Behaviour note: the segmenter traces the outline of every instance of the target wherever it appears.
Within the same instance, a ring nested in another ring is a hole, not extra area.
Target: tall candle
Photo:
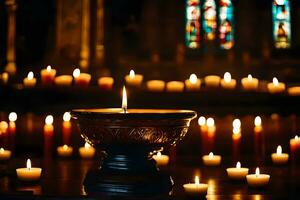
[[[206,119],[204,116],[200,116],[198,120],[198,124],[200,127],[201,132],[203,132],[207,131],[206,120]]]
[[[234,89],[236,86],[236,80],[231,78],[231,74],[228,72],[227,72],[224,74],[224,78],[221,80],[221,84],[222,88],[227,89]]]
[[[212,87],[214,88],[219,87],[220,82],[221,78],[219,76],[215,75],[208,75],[210,76],[206,76],[204,79],[206,87]]]
[[[276,150],[276,153],[272,153],[271,155],[272,161],[273,163],[278,165],[285,164],[288,162],[289,156],[287,153],[282,153],[282,147],[279,145]]]
[[[185,80],[185,86],[187,91],[198,91],[200,88],[201,84],[201,80],[197,78],[196,74],[191,74],[189,78],[190,79]]]
[[[168,92],[182,92],[184,89],[184,83],[180,81],[171,81],[167,83],[166,88]]]
[[[254,124],[255,128],[254,126],[254,132],[257,133],[261,132],[262,130],[262,121],[260,116],[256,116],[254,120]]]
[[[29,159],[27,159],[26,166],[26,168],[20,168],[16,169],[17,176],[19,180],[24,181],[35,181],[39,180],[41,175],[42,169],[40,168],[32,168],[31,165],[31,160]]]
[[[139,74],[135,74],[134,70],[130,70],[130,71],[129,75],[126,75],[125,78],[126,84],[129,86],[140,87],[142,83],[143,79],[143,75]]]
[[[267,88],[268,86],[268,91],[271,93],[277,93],[284,92],[285,90],[285,84],[281,82],[280,83],[276,77],[274,77],[272,83],[268,83]]]
[[[300,154],[300,140],[297,134],[294,138],[290,139],[290,150],[292,159],[295,160],[297,157],[298,156],[299,158]]]
[[[36,78],[34,78],[34,73],[31,71],[30,71],[27,76],[23,81],[24,88],[25,87],[34,87],[36,84]]]
[[[188,183],[183,185],[184,190],[186,194],[193,196],[205,196],[207,193],[208,188],[208,184],[200,183],[200,180],[198,176],[195,176],[195,183]]]
[[[98,80],[98,85],[101,90],[112,90],[114,82],[114,81],[113,77],[100,77]]]
[[[226,169],[228,177],[231,179],[236,180],[241,180],[245,179],[248,174],[249,169],[247,168],[243,168],[241,167],[241,163],[239,162],[238,161],[235,168],[228,168]]]
[[[154,92],[160,92],[164,91],[165,87],[165,82],[161,80],[149,80],[151,81],[147,81],[146,85],[148,90]]]
[[[10,141],[10,145],[9,145],[11,150],[14,150],[15,146],[15,139],[16,127],[17,113],[13,112],[11,112],[8,117],[9,119],[9,133]]]
[[[71,128],[71,121],[70,123],[71,117],[70,112],[65,112],[63,116],[62,131],[62,137],[63,137],[62,139],[64,144],[70,145]]]
[[[56,86],[65,86],[63,87],[67,86],[71,86],[72,85],[73,77],[70,75],[61,75],[56,77],[55,77],[54,81]]]
[[[81,74],[80,69],[76,68],[73,72],[73,76],[75,81],[75,85],[80,86],[88,86],[90,82],[91,78],[91,75],[86,73],[82,73]]]
[[[254,187],[262,187],[268,185],[270,177],[270,175],[266,174],[260,174],[260,171],[258,167],[257,166],[255,173],[256,174],[251,174],[246,176],[247,182],[249,186]]]
[[[53,117],[52,115],[48,115],[45,119],[44,132],[44,158],[47,159],[51,157],[52,155],[53,138],[54,132],[53,121]]]
[[[43,85],[51,85],[53,82],[56,74],[56,70],[51,68],[50,64],[46,69],[42,69],[41,72],[41,80]]]
[[[232,143],[232,148],[233,152],[232,156],[234,160],[238,160],[240,157],[240,151],[241,135],[241,123],[239,119],[235,119],[233,122],[233,126]]]
[[[8,141],[9,137],[8,130],[8,123],[5,121],[1,121],[0,124],[0,142],[2,142],[1,146],[2,145],[6,147],[8,147]]]

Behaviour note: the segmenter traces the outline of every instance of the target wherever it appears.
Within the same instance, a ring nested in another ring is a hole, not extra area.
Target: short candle
[[[36,78],[34,78],[34,73],[31,71],[30,71],[27,76],[23,81],[24,86],[27,87],[34,87],[36,84]]]
[[[188,183],[183,185],[185,193],[192,196],[203,196],[207,194],[208,186],[208,184],[202,183],[200,183],[200,180],[198,176],[195,176],[195,183]]]
[[[239,162],[237,162],[236,167],[231,168],[227,168],[226,170],[229,178],[233,180],[241,180],[245,179],[246,175],[248,175],[249,169],[247,168],[243,168],[241,167],[241,163]]]
[[[165,87],[165,82],[161,80],[149,80],[151,81],[147,81],[146,85],[148,90],[154,92],[160,92],[164,91]]]
[[[267,87],[269,92],[272,93],[277,93],[284,92],[285,88],[285,84],[281,82],[280,83],[276,77],[274,77],[272,82],[270,83],[268,83]]]
[[[81,158],[89,159],[94,157],[95,153],[95,148],[91,146],[91,145],[86,142],[84,146],[85,147],[80,147],[79,149],[79,153]]]
[[[61,75],[56,77],[55,77],[54,81],[55,85],[60,86],[70,86],[72,85],[73,77],[70,75]]]
[[[32,168],[31,165],[31,160],[29,159],[27,159],[26,166],[26,168],[20,168],[16,169],[17,176],[19,180],[24,181],[35,181],[39,180],[41,175],[42,169],[40,168]]]
[[[221,161],[221,156],[219,155],[215,155],[211,152],[210,151],[209,155],[204,155],[202,158],[202,159],[204,163],[204,165],[209,166],[216,166],[220,165]]]
[[[236,86],[236,80],[231,78],[231,74],[228,72],[227,72],[224,74],[224,78],[221,80],[221,84],[222,88],[227,89],[234,89]]]
[[[73,148],[67,145],[65,145],[57,147],[57,152],[59,156],[64,157],[69,157],[71,156],[73,152]]]
[[[129,75],[126,75],[125,78],[126,84],[129,86],[140,87],[142,83],[143,79],[143,75],[139,74],[135,74],[134,70],[130,70]]]
[[[158,154],[152,156],[152,158],[156,161],[156,165],[159,166],[166,166],[169,162],[169,156],[165,155],[162,155],[160,151],[157,153]]]
[[[0,148],[0,160],[6,160],[10,159],[11,155],[11,151],[9,150],[5,150],[4,148]]]
[[[211,87],[215,88],[219,87],[220,82],[221,78],[219,76],[215,75],[208,75],[210,76],[206,76],[204,79],[205,85],[207,87]]]
[[[270,175],[266,174],[260,174],[260,171],[258,167],[257,166],[255,173],[256,174],[251,174],[246,176],[247,182],[249,186],[254,187],[262,187],[268,185],[270,177]]]
[[[88,86],[90,82],[91,78],[91,75],[86,73],[82,73],[81,74],[80,69],[76,68],[73,72],[73,76],[75,80],[75,85],[80,86]]]
[[[288,90],[288,94],[291,96],[300,96],[300,86],[292,86],[294,87],[289,87]]]
[[[197,78],[196,74],[191,74],[188,80],[187,78],[185,81],[185,86],[187,91],[198,91],[200,88],[201,84],[201,80]]]
[[[251,74],[249,74],[248,77],[243,78],[241,81],[242,85],[245,90],[257,90],[259,82],[260,81],[256,78],[253,78]]]
[[[184,89],[184,83],[180,81],[171,81],[167,83],[166,88],[168,92],[182,92]]]
[[[50,64],[46,69],[42,69],[41,72],[41,80],[43,85],[47,85],[52,84],[55,78],[56,72],[56,70],[51,68]]]
[[[114,82],[114,78],[112,77],[100,77],[98,80],[98,85],[100,89],[105,90],[112,90]]]
[[[289,154],[285,153],[282,153],[282,147],[279,145],[277,148],[276,153],[272,153],[271,155],[272,161],[274,164],[279,164],[277,165],[285,164],[287,163],[289,158]]]

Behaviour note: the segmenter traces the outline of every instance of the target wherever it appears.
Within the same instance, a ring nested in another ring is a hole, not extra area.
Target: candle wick
[[[124,106],[123,109],[123,113],[127,113],[127,107]]]

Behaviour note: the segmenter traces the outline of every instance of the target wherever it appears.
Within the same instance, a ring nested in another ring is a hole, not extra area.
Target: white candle
[[[11,151],[7,150],[3,149],[5,148],[0,148],[0,160],[8,160],[11,156]]]
[[[52,84],[54,80],[56,74],[56,70],[51,68],[50,64],[46,69],[42,69],[41,72],[41,78],[42,84],[47,85]]]
[[[80,69],[76,68],[73,72],[73,76],[75,81],[75,84],[78,86],[88,86],[90,82],[91,78],[91,75],[86,73],[82,73],[81,74]]]
[[[198,91],[200,88],[201,84],[201,80],[197,78],[196,74],[191,74],[189,78],[190,79],[185,80],[185,86],[187,91]]]
[[[281,82],[280,83],[276,77],[274,77],[272,83],[268,83],[267,88],[268,86],[268,91],[271,93],[277,93],[284,92],[285,88],[285,84]]]
[[[237,162],[236,167],[231,168],[227,168],[226,170],[229,178],[235,180],[241,180],[245,179],[246,175],[248,175],[248,173],[249,169],[247,168],[243,168],[241,167],[241,163],[239,162]]]
[[[227,72],[224,74],[224,78],[221,80],[221,84],[222,88],[227,89],[234,89],[236,86],[236,80],[231,78],[231,74],[228,72]]]
[[[186,194],[193,196],[202,196],[207,194],[208,186],[208,184],[200,183],[200,180],[198,176],[195,176],[195,183],[188,183],[183,185],[184,189]]]
[[[220,165],[221,161],[221,156],[219,155],[215,155],[211,152],[210,151],[209,155],[204,155],[202,158],[202,159],[204,163],[204,165],[209,166],[216,166]]]
[[[152,158],[156,161],[156,165],[159,166],[166,166],[169,162],[169,156],[165,155],[162,155],[161,152],[156,153],[158,154],[152,156]]]
[[[198,120],[198,125],[199,125],[202,132],[203,132],[207,131],[206,120],[207,119],[203,116],[200,116]]]
[[[98,85],[100,89],[105,90],[112,90],[114,82],[114,81],[113,77],[100,77],[98,80]]]
[[[19,180],[24,181],[35,181],[39,180],[41,175],[42,169],[40,168],[33,168],[31,167],[31,163],[30,159],[27,159],[26,166],[26,168],[20,168],[16,169],[17,176]]]
[[[70,75],[61,75],[56,77],[55,77],[54,81],[55,85],[60,86],[70,86],[72,85],[73,77]]]
[[[221,78],[219,76],[213,75],[208,75],[210,76],[206,76],[204,79],[206,87],[215,87],[213,88],[219,87],[220,82]]]
[[[57,147],[57,152],[59,156],[64,157],[69,157],[71,156],[73,152],[73,148],[67,145],[65,145]]]
[[[80,147],[79,149],[79,153],[81,157],[82,158],[89,159],[94,157],[95,153],[95,148],[90,145],[91,144],[85,143],[84,147]]]
[[[54,128],[53,123],[54,119],[52,115],[47,115],[45,119],[44,132],[46,134],[53,134]]]
[[[289,154],[285,153],[282,153],[282,147],[279,145],[277,148],[276,153],[272,153],[271,155],[272,161],[274,164],[279,164],[277,165],[285,164],[287,163],[289,158]]]
[[[166,87],[168,92],[182,92],[184,89],[184,83],[180,81],[172,81],[168,82]]]
[[[34,73],[31,71],[30,71],[27,76],[28,77],[24,78],[23,83],[25,87],[34,87],[36,84],[36,78],[34,78]]]
[[[255,124],[254,132],[261,132],[262,130],[262,121],[260,116],[256,116],[254,120],[254,126]]]
[[[291,96],[300,96],[300,86],[292,86],[294,87],[289,87],[288,90],[288,94]]]
[[[210,117],[206,120],[206,122],[207,130],[209,134],[214,134],[216,132],[216,128],[214,119]]]
[[[143,79],[143,75],[139,74],[135,74],[134,70],[130,70],[130,71],[129,75],[126,75],[125,78],[126,84],[129,86],[140,87],[142,83]]]
[[[249,74],[248,77],[243,78],[241,81],[242,85],[245,90],[257,90],[259,82],[260,81],[256,78],[253,78],[251,74]]]
[[[161,80],[149,80],[151,81],[147,81],[146,85],[148,90],[154,92],[160,92],[164,91],[165,86],[165,82]]]
[[[251,174],[246,176],[247,182],[249,186],[254,187],[262,187],[268,185],[270,177],[270,175],[266,174],[260,174],[260,171],[258,167],[257,166],[255,173],[256,174]]]

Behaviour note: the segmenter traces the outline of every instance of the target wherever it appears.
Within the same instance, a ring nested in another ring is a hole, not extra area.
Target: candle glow
[[[65,112],[63,116],[63,121],[65,122],[69,122],[71,120],[71,116],[70,112]]]
[[[49,73],[50,72],[52,68],[51,67],[49,64],[46,69]]]
[[[248,74],[247,78],[251,81],[253,78],[251,74]]]
[[[189,78],[190,83],[192,84],[196,84],[198,79],[196,75],[197,74],[191,74]]]
[[[46,116],[45,120],[45,124],[50,125],[54,124],[53,123],[53,119],[54,120],[52,115],[47,115],[49,116]]]
[[[198,124],[201,126],[204,126],[206,123],[206,118],[204,116],[200,116],[198,120]]]
[[[224,80],[227,84],[228,83],[231,81],[231,74],[228,72],[227,71],[224,75]]]
[[[135,78],[135,74],[134,70],[130,70],[129,75],[130,78],[133,79]]]
[[[80,69],[76,68],[75,70],[74,68],[73,75],[74,78],[78,78],[80,75]]]
[[[123,87],[122,98],[122,108],[125,114],[127,111],[127,95],[125,86]]]
[[[274,76],[273,80],[272,80],[274,85],[277,86],[278,86],[279,82],[277,78],[275,77]]]
[[[34,73],[31,71],[30,71],[27,76],[28,80],[32,80],[34,77]]]
[[[15,122],[17,119],[17,114],[15,112],[11,112],[8,117],[10,122]]]
[[[214,119],[210,117],[210,119],[209,117],[206,121],[207,126],[210,127],[210,128],[215,126],[215,124]]]
[[[256,116],[254,122],[254,124],[257,128],[257,126],[261,126],[262,122],[262,121],[260,116]]]

